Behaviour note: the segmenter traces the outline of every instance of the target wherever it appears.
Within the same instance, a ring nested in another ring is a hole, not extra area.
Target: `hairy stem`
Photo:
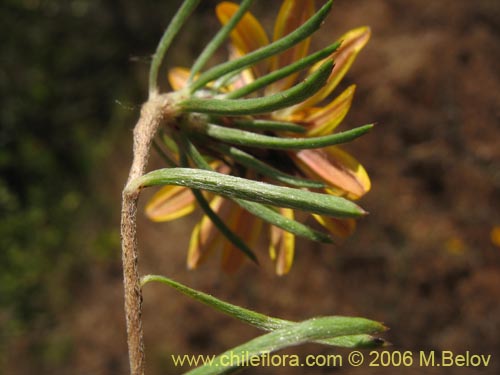
[[[130,368],[131,375],[143,375],[145,371],[145,357],[142,318],[142,295],[138,265],[137,216],[137,204],[140,190],[131,191],[124,188],[122,196],[121,227],[123,272],[124,276],[124,296]],[[128,178],[127,184],[137,178],[142,176],[145,172],[153,139],[160,125],[172,118],[173,114],[172,105],[167,95],[156,95],[143,105],[140,117],[134,129],[133,159]]]

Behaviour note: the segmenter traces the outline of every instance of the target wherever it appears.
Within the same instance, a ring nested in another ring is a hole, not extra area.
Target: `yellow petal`
[[[326,189],[327,192],[337,195],[344,195],[351,199],[357,199],[370,190],[371,186],[370,180],[365,170],[359,162],[351,156],[337,147],[333,146],[324,148],[309,150],[302,150],[295,153],[294,158],[301,169],[310,177],[314,179],[320,179],[329,185],[329,189]]]
[[[273,38],[275,41],[287,35],[299,27],[313,15],[315,11],[314,1],[308,0],[285,0],[282,4],[275,25]],[[289,65],[294,62],[304,58],[307,54],[310,43],[310,38],[308,38],[271,59],[271,70],[273,71]],[[292,86],[296,80],[298,72],[271,85],[266,88],[266,94],[269,94],[284,90]]]
[[[320,108],[312,108],[307,111],[302,122],[306,123],[308,128],[307,135],[311,137],[331,134],[339,124],[340,124],[347,114],[351,105],[355,90],[355,85],[351,85],[347,89],[334,99],[331,103],[324,107]]]
[[[274,261],[276,259],[277,255],[277,248],[279,245],[282,233],[280,228],[274,226],[270,226],[270,236],[269,251],[269,255],[270,259]]]
[[[293,234],[275,226],[270,226],[271,236],[269,251],[271,259],[276,261],[276,273],[281,276],[289,272],[293,263],[295,244],[295,237]],[[290,219],[294,219],[294,215],[293,210],[286,208],[279,208],[282,215]]]
[[[195,209],[195,199],[190,190],[184,187],[176,186],[165,186],[156,193],[147,204],[145,212],[149,219],[157,222],[174,220],[190,213]]]
[[[332,217],[322,216],[313,213],[313,217],[324,227],[331,233],[336,236],[341,238],[345,238],[353,234],[356,226],[356,223],[354,219],[337,219]]]
[[[326,85],[310,98],[294,107],[293,110],[299,110],[305,108],[311,107],[328,96],[335,88],[346,74],[360,51],[367,43],[370,37],[371,32],[369,27],[361,27],[350,31],[345,34],[338,40],[343,42],[342,43],[338,50],[329,57],[327,59],[333,59],[335,65],[331,73]],[[326,59],[325,59],[312,67],[310,72],[317,70]]]
[[[230,34],[231,41],[236,49],[242,54],[246,54],[270,43],[265,31],[259,21],[249,12],[247,12]],[[222,2],[216,6],[216,14],[221,24],[225,25],[239,8],[237,4],[230,2]],[[256,68],[258,75],[262,74],[268,69],[260,63]]]
[[[208,257],[221,242],[223,236],[216,227],[207,215],[204,215],[202,219],[195,227],[192,233],[189,246],[187,260],[187,265],[188,269],[195,269]],[[210,207],[222,218],[228,217],[230,202],[217,195],[210,203]]]
[[[200,245],[200,234],[202,223],[200,222],[195,225],[192,231],[189,246],[187,260],[187,265],[188,269],[193,269],[197,268],[201,261],[203,254],[201,250],[202,248]]]
[[[190,71],[188,69],[179,67],[175,67],[175,68],[170,69],[168,73],[168,80],[173,90],[175,91],[183,89],[187,84],[190,75]]]

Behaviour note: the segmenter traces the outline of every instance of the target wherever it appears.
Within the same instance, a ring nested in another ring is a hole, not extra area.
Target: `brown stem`
[[[129,357],[131,375],[145,375],[145,357],[142,318],[142,294],[138,266],[137,215],[137,204],[140,191],[131,192],[124,189],[122,196],[121,227],[122,249],[122,257],[124,280],[124,295]],[[167,95],[159,95],[151,98],[143,105],[140,118],[134,129],[133,159],[127,183],[141,176],[145,173],[153,138],[161,124],[172,118],[174,112],[172,104]]]

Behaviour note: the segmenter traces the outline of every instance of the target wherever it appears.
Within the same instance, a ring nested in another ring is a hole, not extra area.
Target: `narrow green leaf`
[[[281,137],[270,136],[246,131],[238,129],[234,129],[212,124],[207,124],[203,127],[196,128],[209,136],[221,141],[244,146],[272,149],[309,149],[325,147],[349,142],[363,135],[372,129],[374,125],[370,124],[362,126],[346,131],[332,134],[324,136],[303,138]]]
[[[205,375],[226,374],[234,371],[241,367],[248,365],[252,359],[285,348],[319,340],[351,335],[367,334],[380,332],[385,330],[384,326],[377,322],[362,318],[355,318],[335,316],[328,316],[309,319],[255,338],[243,344],[229,350],[214,358],[211,363],[185,373],[191,375]],[[227,358],[238,359],[241,361],[228,361]]]
[[[239,115],[257,114],[268,113],[280,109],[292,106],[305,100],[322,88],[328,79],[333,66],[332,60],[328,60],[316,71],[310,75],[302,82],[287,90],[271,95],[265,97],[246,99],[222,99],[200,98],[187,98],[179,103],[179,108],[183,111],[234,116]]]
[[[270,208],[262,204],[240,199],[234,199],[240,206],[248,211],[252,214],[264,220],[269,223],[296,235],[315,241],[326,243],[332,243],[331,237],[327,234],[315,230],[295,220],[287,218]]]
[[[244,86],[225,95],[225,99],[237,99],[256,91],[268,85],[297,72],[317,62],[333,53],[340,45],[340,41],[317,52],[299,60],[287,66],[263,76]]]
[[[213,171],[212,167],[209,164],[185,134],[186,133],[182,133],[181,143],[186,154],[194,163],[196,167],[205,170],[209,171]]]
[[[295,322],[290,321],[268,316],[239,306],[228,303],[210,295],[188,287],[180,283],[166,277],[158,275],[148,275],[141,278],[141,287],[150,282],[159,282],[174,288],[185,295],[198,301],[216,310],[243,322],[265,331],[272,331],[285,328],[295,324]],[[366,334],[360,334],[358,335],[347,335],[329,339],[319,340],[316,342],[328,345],[353,348],[376,346],[383,345],[384,341]]]
[[[221,145],[216,148],[225,154],[230,156],[233,160],[246,167],[254,170],[265,176],[277,181],[296,187],[315,188],[323,188],[327,185],[319,181],[316,181],[300,178],[283,172],[263,162],[252,155],[232,146],[230,147],[223,145]]]
[[[148,186],[167,185],[185,186],[190,188],[210,191],[225,197],[253,201],[281,207],[285,207],[342,218],[363,216],[366,212],[354,203],[344,198],[292,188],[272,185],[265,183],[203,170],[186,168],[171,168],[152,171],[132,181],[127,185],[126,190],[131,193]]]
[[[188,287],[178,282],[166,277],[158,275],[147,275],[142,277],[141,282],[141,286],[143,286],[150,282],[159,282],[174,288],[187,296],[196,300],[225,314],[263,330],[269,331],[281,328],[287,324],[292,322],[285,321],[277,318],[273,318],[226,302],[210,295]]]
[[[189,81],[191,81],[196,74],[200,71],[207,62],[213,55],[214,53],[226,39],[230,33],[241,19],[253,2],[253,0],[243,0],[239,6],[238,9],[232,17],[219,31],[214,37],[206,46],[197,59],[193,65],[191,69]]]
[[[175,141],[162,130],[161,135],[161,139],[166,148],[173,154],[176,155],[179,153],[178,147]]]
[[[381,338],[369,335],[363,334],[361,335],[350,335],[338,337],[332,339],[322,340],[318,342],[322,344],[340,347],[349,348],[362,348],[364,349],[381,347],[390,346],[390,343],[385,340]]]
[[[305,133],[306,129],[304,126],[295,123],[289,122],[280,121],[264,120],[256,119],[252,120],[248,119],[236,119],[231,122],[231,125],[237,128],[247,130],[270,131],[281,131],[286,132]]]
[[[232,71],[247,67],[269,57],[277,54],[289,48],[305,39],[318,30],[324,20],[328,14],[331,8],[333,0],[328,0],[326,4],[314,15],[298,28],[284,37],[268,45],[247,54],[237,59],[226,62],[216,66],[202,74],[198,78],[190,87],[190,92],[192,93],[206,85],[208,83]]]
[[[157,83],[159,69],[167,50],[169,47],[172,41],[190,15],[199,4],[200,0],[185,0],[169,24],[162,37],[159,43],[156,51],[153,57],[149,74],[149,95],[151,96],[158,93],[158,81]]]
[[[296,235],[304,237],[310,240],[328,243],[332,243],[330,236],[321,232],[316,231],[303,224],[291,219],[287,218],[270,208],[259,203],[247,201],[242,199],[234,199],[234,201],[247,211],[269,223],[274,225]],[[185,139],[187,152],[197,167],[202,169],[211,171],[213,170],[196,148],[189,140]]]

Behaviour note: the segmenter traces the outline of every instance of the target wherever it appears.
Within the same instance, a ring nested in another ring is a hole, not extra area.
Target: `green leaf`
[[[250,213],[262,219],[267,222],[296,235],[301,236],[314,241],[318,241],[326,243],[332,243],[330,236],[321,232],[316,231],[303,224],[291,219],[287,218],[270,208],[259,203],[247,201],[242,199],[234,199],[235,202]],[[197,167],[206,170],[213,171],[213,170],[196,148],[187,138],[184,138],[186,152],[193,161]]]
[[[196,189],[191,189],[192,192],[199,205],[212,222],[223,235],[257,265],[258,261],[255,255],[242,239],[228,227],[226,225],[222,219],[212,209],[209,204],[200,191]],[[201,168],[208,170],[212,170],[209,164],[205,160],[192,143],[181,133],[178,140],[180,142],[181,148],[181,158],[183,162],[183,167],[187,166],[188,162],[186,156],[190,158]]]
[[[303,138],[281,137],[270,136],[246,131],[238,129],[234,129],[212,124],[205,124],[203,127],[199,126],[196,130],[202,132],[215,139],[233,144],[251,147],[255,147],[271,149],[309,149],[325,147],[349,142],[365,134],[373,128],[373,124],[364,125],[350,130],[324,136]]]
[[[144,187],[162,185],[171,185],[184,186],[195,189],[206,190],[230,198],[241,199],[258,202],[280,207],[285,207],[307,211],[313,213],[322,214],[341,218],[358,217],[365,215],[365,211],[354,203],[344,198],[292,188],[279,186],[209,171],[186,168],[157,169],[131,181],[126,188],[127,193],[133,193]]]
[[[269,223],[296,235],[306,238],[313,241],[317,241],[325,243],[332,243],[331,237],[327,234],[315,230],[295,220],[287,218],[270,208],[262,204],[240,199],[235,199],[236,203],[237,203],[252,214],[264,220]]]
[[[241,129],[263,131],[279,131],[288,132],[303,133],[307,130],[304,126],[294,123],[290,122],[278,121],[255,119],[235,119],[230,122],[230,126]],[[224,121],[216,117],[210,119],[215,123],[224,126]]]
[[[225,99],[235,99],[240,98],[268,85],[297,72],[317,62],[333,53],[340,45],[340,41],[326,48],[299,60],[291,64],[257,79],[250,83],[236,90],[232,91],[225,95]]]
[[[190,15],[199,4],[200,0],[185,0],[177,12],[162,36],[152,60],[149,75],[149,91],[150,97],[153,95],[158,93],[158,72],[164,57],[172,41]]]
[[[287,90],[271,95],[265,97],[246,99],[222,99],[200,98],[187,98],[179,103],[180,110],[186,112],[193,112],[233,116],[240,115],[257,114],[268,113],[280,109],[292,106],[305,100],[321,89],[327,81],[333,66],[332,60],[328,60],[316,71],[310,75],[302,82]]]
[[[268,316],[239,306],[234,305],[202,292],[188,287],[180,283],[166,277],[158,275],[146,275],[141,280],[141,287],[150,282],[159,282],[174,288],[185,295],[198,301],[216,310],[250,325],[265,331],[272,331],[289,327],[296,322],[290,321]],[[355,334],[353,335],[345,335],[328,339],[319,340],[316,342],[327,345],[354,348],[377,346],[383,345],[385,341],[366,334]]]
[[[326,186],[323,182],[310,180],[297,177],[283,172],[263,162],[252,155],[232,146],[228,147],[224,145],[221,145],[216,148],[225,154],[230,156],[233,160],[242,165],[272,179],[295,187],[316,188],[323,188]]]
[[[333,0],[328,0],[326,4],[313,16],[298,28],[284,37],[268,45],[247,54],[237,59],[226,62],[216,66],[202,74],[190,87],[190,92],[192,93],[206,85],[207,83],[216,79],[230,72],[244,68],[256,63],[269,57],[277,54],[289,48],[305,39],[318,30],[324,20],[328,14],[331,8]]]
[[[238,9],[233,16],[219,31],[214,37],[206,46],[193,65],[191,69],[190,76],[190,80],[201,70],[208,60],[212,57],[214,53],[227,38],[229,34],[234,28],[241,19],[253,2],[253,0],[243,0],[239,6]]]
[[[213,359],[211,363],[201,367],[197,368],[186,373],[190,375],[205,375],[226,374],[234,371],[243,366],[249,365],[251,359],[289,347],[298,345],[323,339],[330,339],[344,336],[380,332],[384,330],[384,326],[377,322],[362,318],[354,318],[335,316],[313,318],[302,322],[296,323],[285,328],[274,331],[258,337],[225,352]],[[240,361],[227,361],[228,357],[233,359],[238,357]]]

